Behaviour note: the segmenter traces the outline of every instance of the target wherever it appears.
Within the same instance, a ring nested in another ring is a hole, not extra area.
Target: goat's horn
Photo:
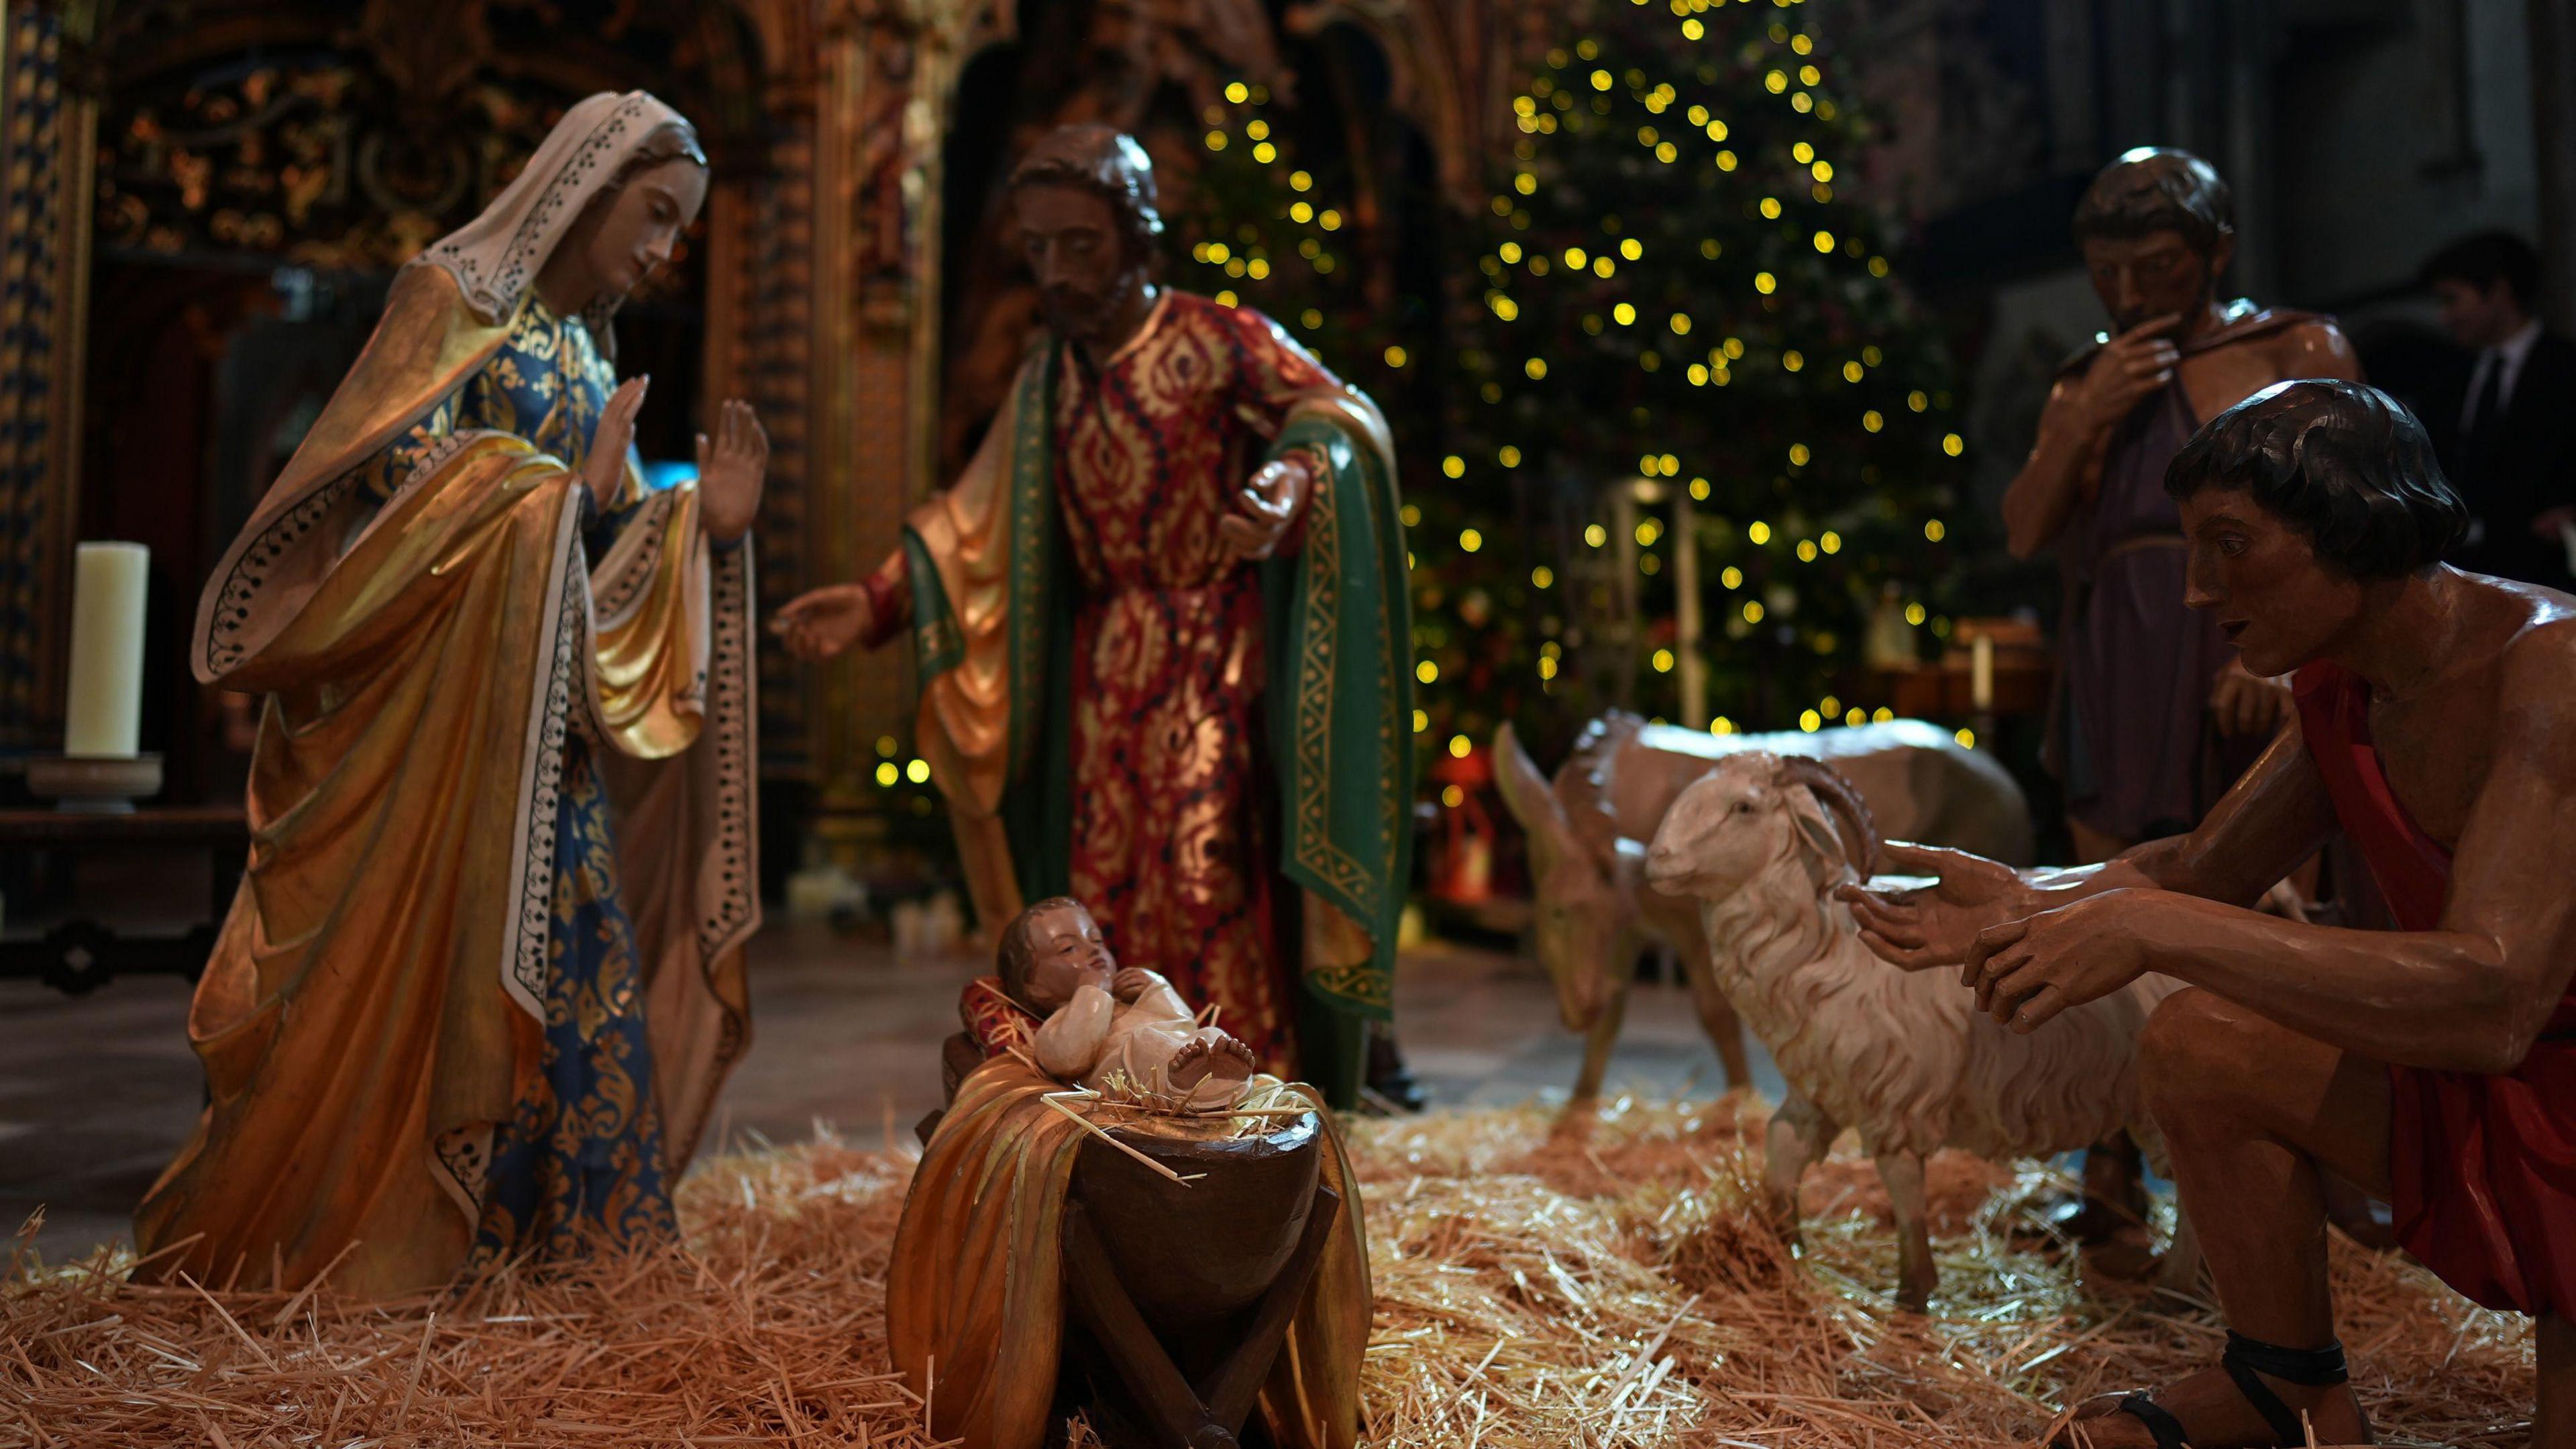
[[[1845,850],[1855,871],[1865,877],[1871,874],[1882,841],[1865,800],[1847,778],[1821,761],[1805,757],[1783,756],[1774,782],[1782,786],[1797,785],[1810,789],[1824,808],[1840,818]]]

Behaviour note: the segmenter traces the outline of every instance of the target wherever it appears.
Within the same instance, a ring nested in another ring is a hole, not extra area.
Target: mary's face
[[[684,230],[693,222],[705,200],[708,181],[705,167],[690,158],[678,157],[650,166],[630,177],[624,187],[580,221],[566,243],[581,248],[582,259],[597,282],[596,296],[602,299],[623,298],[672,258]]]
[[[2282,675],[2320,657],[2332,642],[2359,619],[2364,603],[2364,585],[2320,561],[2307,534],[2263,507],[2245,490],[2205,485],[2180,505],[2190,555],[2186,604],[2212,612],[2249,671],[2264,678]]]

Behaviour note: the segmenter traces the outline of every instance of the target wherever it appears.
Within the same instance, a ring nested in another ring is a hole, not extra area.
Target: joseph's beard
[[[1090,337],[1100,330],[1110,309],[1108,297],[1059,289],[1051,289],[1040,293],[1041,310],[1052,329],[1069,337]]]

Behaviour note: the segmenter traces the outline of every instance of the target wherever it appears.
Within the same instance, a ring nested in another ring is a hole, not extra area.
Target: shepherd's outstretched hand
[[[2060,1013],[2122,989],[2147,971],[2145,926],[2160,897],[2157,892],[2121,888],[2080,899],[2063,906],[1989,928],[1978,935],[1962,971],[1962,982],[1976,991],[1978,1008],[2019,1033],[2028,1033]]]
[[[757,517],[763,493],[770,444],[751,404],[736,398],[721,405],[715,438],[699,433],[696,446],[702,516],[709,537],[727,544],[745,535]]]
[[[1965,963],[1981,931],[2025,915],[2028,890],[2015,871],[1997,862],[1952,849],[1892,841],[1884,844],[1881,857],[1899,873],[1938,878],[1930,884],[1842,885],[1834,896],[1850,907],[1864,943],[1882,959],[1910,972]]]

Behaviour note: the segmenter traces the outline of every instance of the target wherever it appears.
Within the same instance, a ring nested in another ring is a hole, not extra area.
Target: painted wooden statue
[[[1169,977],[1189,999],[1210,1003],[1269,1070],[1315,1082],[1338,1104],[1356,1098],[1365,1022],[1388,1016],[1396,926],[1409,855],[1412,778],[1409,603],[1390,445],[1381,413],[1261,314],[1155,285],[1151,265],[1161,224],[1150,162],[1131,138],[1091,125],[1059,129],[1030,151],[1011,178],[1017,227],[1050,324],[963,478],[911,513],[900,547],[869,580],[820,589],[791,602],[775,625],[798,655],[816,660],[912,631],[924,681],[916,742],[949,802],[979,918],[1004,923],[1026,902],[1070,893],[1088,903],[1120,959]]]
[[[196,1134],[137,1211],[136,1240],[160,1272],[289,1288],[328,1269],[337,1288],[394,1294],[446,1283],[472,1260],[560,1256],[674,1235],[671,1189],[748,1034],[741,945],[757,925],[749,559],[741,543],[760,501],[767,445],[747,404],[726,404],[694,485],[647,492],[630,443],[645,380],[616,381],[612,317],[624,295],[669,256],[706,195],[706,163],[686,120],[641,91],[580,101],[485,213],[405,267],[368,346],[206,587],[192,646],[201,681],[265,698],[247,802],[253,841],[247,874],[193,1002],[189,1034],[206,1067],[210,1102]]]

